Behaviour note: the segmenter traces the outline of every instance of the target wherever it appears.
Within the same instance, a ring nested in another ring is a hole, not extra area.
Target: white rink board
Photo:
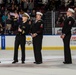
[[[56,46],[62,46],[63,45],[62,38],[61,40],[60,36],[44,36],[43,39],[43,47]],[[5,40],[6,38],[6,47],[13,47],[14,46],[15,36],[6,36]],[[27,36],[27,40],[26,47],[32,47],[32,40],[31,36]],[[30,43],[28,46],[29,41]]]
[[[63,47],[63,42],[61,38],[60,39],[60,35],[44,35],[43,37],[43,41],[42,45],[43,49],[47,50],[48,47],[50,51],[50,49],[55,48],[56,50],[56,47],[60,47],[58,48],[62,47]],[[8,47],[11,51],[14,47],[15,36],[5,36],[5,47],[7,51]],[[33,47],[32,43],[32,39],[31,36],[27,36],[26,39],[26,47],[29,47],[27,48],[32,49]],[[71,46],[76,47],[76,35],[72,35],[70,44]],[[1,41],[0,42],[0,49],[1,47]],[[0,40],[1,40],[1,36],[0,35]],[[52,47],[53,48],[51,48],[51,47]],[[61,48],[61,49],[62,49],[63,48]],[[75,48],[74,47],[74,49],[75,49]]]
[[[61,38],[60,39],[60,35],[54,36],[55,35],[49,36],[47,35],[43,37],[43,47],[54,46],[63,46],[63,42]],[[13,47],[14,46],[15,36],[6,36],[6,47]],[[29,47],[29,46],[32,47],[32,40],[31,36],[27,36],[26,40],[27,38],[27,41],[26,46]],[[76,39],[76,35],[71,36],[73,37],[73,41],[75,41]],[[76,46],[76,44],[73,44],[73,46]],[[30,42],[30,44],[27,43]]]
[[[6,36],[5,39],[6,47],[14,47],[15,36]]]
[[[1,47],[1,35],[0,37],[0,49]]]

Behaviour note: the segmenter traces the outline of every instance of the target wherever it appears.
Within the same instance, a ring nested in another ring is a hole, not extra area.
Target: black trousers
[[[38,35],[34,38],[33,39],[33,46],[34,52],[35,62],[42,62],[42,55],[41,51],[42,47],[42,37],[43,39],[42,35]]]
[[[72,62],[71,53],[70,47],[70,43],[71,33],[67,35],[66,35],[64,39],[63,38],[64,48],[64,61],[68,63]]]
[[[14,53],[14,61],[18,61],[18,52],[19,44],[21,46],[21,50],[22,56],[21,60],[24,61],[25,61],[25,44],[26,40],[25,36],[21,35],[17,36],[16,36],[15,40]]]

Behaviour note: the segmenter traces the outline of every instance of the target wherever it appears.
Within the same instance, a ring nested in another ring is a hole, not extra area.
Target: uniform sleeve
[[[28,22],[26,23],[24,23],[24,25],[20,27],[22,31],[21,34],[29,34],[30,26]]]
[[[22,34],[25,34],[26,27],[24,26],[22,26],[21,30],[22,28]]]
[[[29,34],[33,32],[32,31],[33,22],[31,20],[31,23],[29,25]]]
[[[37,34],[42,34],[43,32],[44,27],[44,23],[43,22],[39,22],[39,31],[38,29]]]
[[[27,23],[26,30],[25,29],[26,33],[24,34],[28,35],[30,32],[30,25],[28,24]]]

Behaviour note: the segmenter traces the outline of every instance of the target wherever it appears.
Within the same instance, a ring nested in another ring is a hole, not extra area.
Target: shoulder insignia
[[[69,25],[71,25],[71,21],[69,21]]]
[[[24,32],[26,31],[22,31],[22,34],[26,33]]]
[[[40,28],[43,28],[43,24],[42,25],[41,23]]]

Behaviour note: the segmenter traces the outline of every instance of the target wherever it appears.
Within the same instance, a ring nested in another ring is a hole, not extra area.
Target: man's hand
[[[65,36],[65,34],[62,34],[62,35],[60,36],[63,40]]]
[[[22,31],[19,27],[18,30],[19,32],[23,32]]]
[[[31,34],[32,38],[36,37],[37,35],[37,33],[33,33],[35,34]]]

